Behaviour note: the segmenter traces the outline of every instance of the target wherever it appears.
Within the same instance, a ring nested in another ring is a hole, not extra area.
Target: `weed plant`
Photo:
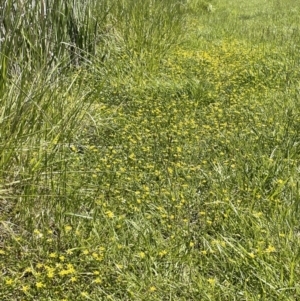
[[[1,58],[0,206],[0,296],[1,300],[221,300],[298,300],[300,295],[299,244],[299,77],[299,26],[297,12],[300,7],[295,1],[197,1],[128,1],[91,2],[76,11],[86,37],[75,47],[84,53],[75,68],[67,50],[64,55],[59,50],[53,65],[30,52],[30,57],[20,55],[25,44],[9,52],[5,44],[25,37],[15,31],[14,39],[2,41]],[[66,31],[58,39],[62,45],[73,43]],[[17,59],[21,69],[13,72],[8,63]],[[63,14],[60,32],[68,29],[68,19]],[[63,2],[56,1],[54,6],[62,13]],[[40,24],[32,23],[32,32],[38,32]],[[85,27],[90,21],[86,16],[93,16],[91,27]],[[95,48],[89,49],[91,40]]]

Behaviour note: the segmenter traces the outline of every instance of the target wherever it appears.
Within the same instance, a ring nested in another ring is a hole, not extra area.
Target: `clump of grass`
[[[200,0],[194,1],[196,0],[191,0],[193,1],[187,1],[187,4],[189,9],[192,14],[207,13],[212,13],[215,9],[213,3],[213,2],[206,1]]]
[[[105,17],[107,13],[104,5],[100,5],[93,1],[89,1],[83,4],[76,1],[40,1],[36,3],[30,0],[20,1],[14,1],[10,0],[3,3],[1,10],[1,18],[2,22],[0,27],[1,73],[1,82],[4,83],[8,76],[18,75],[26,69],[32,72],[39,72],[39,70],[47,66],[51,69],[54,66],[61,65],[61,67],[71,64],[77,66],[90,56],[95,54],[95,44],[98,39],[99,26],[103,25]],[[98,15],[92,14],[96,10],[98,11]]]

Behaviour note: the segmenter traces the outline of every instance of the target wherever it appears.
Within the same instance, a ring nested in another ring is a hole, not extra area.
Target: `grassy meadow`
[[[289,0],[144,0],[89,0],[84,2],[67,0],[30,1],[7,0],[0,10],[0,136],[0,301],[109,301],[185,301],[197,300],[242,301],[295,301],[300,299],[300,160],[300,2]]]

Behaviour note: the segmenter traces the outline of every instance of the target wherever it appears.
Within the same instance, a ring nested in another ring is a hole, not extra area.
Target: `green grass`
[[[39,55],[20,38],[17,42],[29,52],[17,63],[23,68],[15,68],[14,60],[20,53],[1,50],[0,215],[0,300],[56,300],[221,300],[298,300],[300,295],[299,158],[300,91],[299,48],[300,33],[298,12],[300,7],[295,1],[198,1],[129,1],[103,1],[101,7],[92,2],[74,17],[84,38],[75,45],[80,59],[74,61],[67,48],[56,48],[56,61],[50,63],[46,56]],[[56,39],[65,45],[72,42],[69,36],[55,30],[58,18],[54,12],[53,29]],[[93,22],[87,22],[87,16],[93,16]],[[95,39],[95,49],[88,43]],[[41,25],[32,33],[39,32]]]

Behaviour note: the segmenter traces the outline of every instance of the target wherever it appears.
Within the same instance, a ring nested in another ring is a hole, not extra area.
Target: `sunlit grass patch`
[[[69,70],[64,77],[36,76],[34,83],[16,80],[3,95],[2,122],[0,202],[0,300],[200,300],[297,300],[299,271],[298,265],[299,225],[299,168],[298,164],[299,142],[299,90],[296,54],[286,53],[280,39],[276,45],[243,39],[234,31],[231,36],[219,28],[219,18],[223,18],[222,3],[214,1],[215,11],[198,19],[192,14],[184,25],[189,34],[185,40],[169,45],[152,60],[149,49],[156,44],[155,35],[148,41],[152,46],[144,51],[143,36],[137,54],[131,52],[135,45],[132,35],[141,33],[137,27],[132,33],[125,27],[123,34],[128,34],[125,46],[118,40],[106,45],[107,56],[74,71]],[[229,15],[228,27],[234,23],[242,8],[228,0],[228,5],[238,11]],[[21,106],[25,100],[31,100],[25,112]],[[127,6],[127,18],[133,12]],[[111,31],[120,34],[122,27]],[[205,35],[199,35],[199,30],[205,30]]]

